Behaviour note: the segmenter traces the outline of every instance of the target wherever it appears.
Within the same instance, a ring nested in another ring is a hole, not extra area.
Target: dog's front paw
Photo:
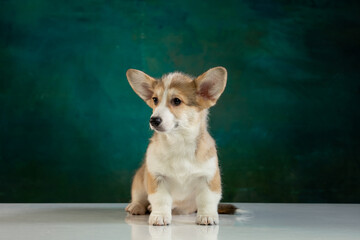
[[[152,212],[149,217],[149,224],[155,226],[160,226],[169,225],[171,222],[171,214],[164,214],[154,213]]]
[[[128,212],[133,215],[144,215],[146,212],[146,208],[142,204],[134,202],[131,203],[124,209]]]
[[[196,218],[196,223],[200,225],[217,225],[219,223],[219,219],[218,214],[210,215],[204,215],[198,214]]]

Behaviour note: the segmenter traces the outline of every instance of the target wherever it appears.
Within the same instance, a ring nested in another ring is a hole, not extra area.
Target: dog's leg
[[[218,210],[218,204],[221,198],[221,189],[220,174],[218,170],[213,179],[209,182],[205,179],[201,179],[201,183],[199,183],[198,193],[196,198],[197,210],[197,214],[196,223],[202,225],[211,225],[218,224],[219,220],[218,213],[217,208]]]
[[[171,219],[172,199],[170,194],[163,179],[160,178],[156,179],[149,173],[147,175],[148,197],[148,199],[151,205],[152,210],[149,219],[149,225],[155,225],[159,226],[168,225],[171,223]]]
[[[146,213],[148,204],[147,195],[144,183],[144,181],[145,165],[143,165],[136,173],[133,180],[131,194],[131,199],[132,197],[131,203],[127,206],[125,210],[131,214],[134,215],[143,215]]]

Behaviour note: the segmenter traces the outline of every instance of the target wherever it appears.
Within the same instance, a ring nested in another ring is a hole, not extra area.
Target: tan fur
[[[177,90],[179,97],[184,101],[186,105],[190,106],[194,106],[198,107],[199,106],[196,101],[196,86],[194,81],[190,78],[186,76],[183,76],[182,78],[178,76],[177,78],[174,78],[170,85],[170,89],[174,89]]]
[[[146,178],[144,178],[146,181],[144,185],[148,186],[147,187],[147,193],[150,194],[155,193],[157,189],[157,182],[153,175],[145,168],[145,173],[143,174],[146,174]]]
[[[200,136],[201,136],[198,140],[198,146],[196,151],[197,159],[199,159],[199,161],[203,161],[209,159],[214,156],[217,156],[217,153],[215,145],[215,141],[211,137],[207,131],[203,131]]]
[[[209,186],[212,191],[216,192],[221,193],[221,182],[220,171],[218,167],[216,171],[216,172],[213,178],[209,183]]]
[[[132,194],[135,194],[135,191],[137,191],[141,189],[143,189],[144,181],[145,166],[145,164],[143,164],[137,171],[134,177],[132,185]],[[145,189],[144,190],[145,192]]]
[[[220,203],[218,206],[218,213],[221,214],[235,214],[238,208],[235,206],[231,204],[226,204]]]
[[[132,202],[132,203],[127,206],[125,210],[135,215],[141,215],[145,214],[147,210],[146,208],[149,204],[147,197],[148,193],[144,185],[146,176],[145,175],[145,169],[146,167],[145,162],[137,171],[133,179],[131,192]]]

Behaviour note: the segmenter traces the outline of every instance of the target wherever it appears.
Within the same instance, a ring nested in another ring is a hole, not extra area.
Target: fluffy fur
[[[218,205],[221,198],[221,180],[215,143],[207,130],[207,121],[208,109],[215,104],[225,88],[227,79],[227,70],[222,67],[215,67],[196,78],[177,72],[168,74],[157,80],[138,70],[128,69],[127,74],[128,81],[133,89],[153,110],[152,118],[157,118],[160,124],[151,123],[150,127],[155,131],[147,150],[145,160],[133,179],[131,194],[132,200],[125,210],[132,214],[144,214],[150,210],[149,225],[167,225],[171,223],[172,214],[186,214],[197,212],[196,223],[207,225],[218,224],[219,219],[218,215]],[[223,205],[219,209],[221,213],[234,213],[234,207]]]

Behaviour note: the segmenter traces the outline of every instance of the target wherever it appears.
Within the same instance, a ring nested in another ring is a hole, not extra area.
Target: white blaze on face
[[[156,129],[152,126],[150,125],[151,128],[155,130],[164,131],[169,131],[175,127],[175,117],[171,112],[167,106],[168,96],[168,86],[166,86],[163,95],[161,99],[161,102],[159,102],[153,113],[151,117],[160,117],[162,121],[158,128]]]

